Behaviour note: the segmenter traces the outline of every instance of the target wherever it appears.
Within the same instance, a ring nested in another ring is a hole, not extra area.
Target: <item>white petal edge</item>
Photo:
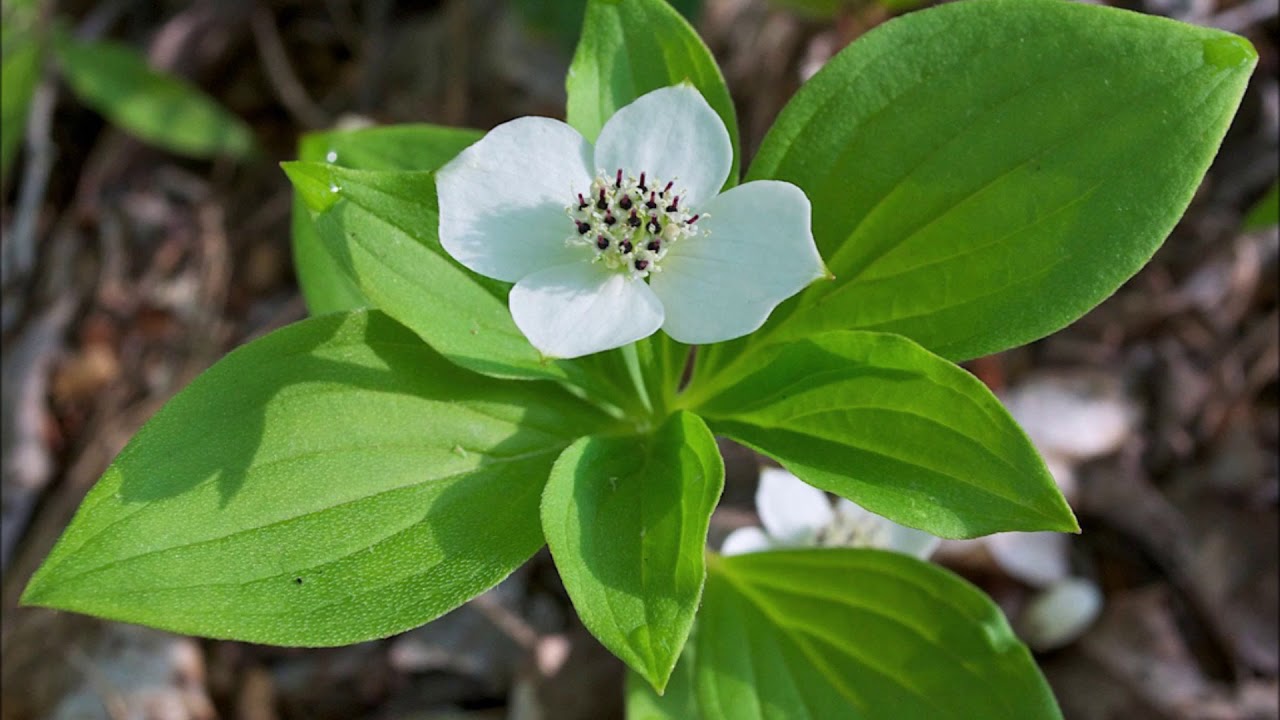
[[[662,182],[674,181],[676,189],[682,192],[681,205],[699,211],[702,203],[714,197],[726,181],[732,164],[733,153],[732,142],[722,120],[692,85],[682,84],[652,91],[621,108],[605,123],[596,142],[593,171],[602,171],[608,175],[619,169],[636,177],[641,172]]]
[[[1020,616],[1017,625],[1028,644],[1037,652],[1044,652],[1065,646],[1077,639],[1092,625],[1101,612],[1104,600],[1101,590],[1096,584],[1086,578],[1069,578],[1058,582],[1037,594],[1027,605]]]
[[[509,293],[509,306],[516,325],[537,349],[549,358],[574,358],[622,346],[653,334],[662,325],[663,309],[659,300],[644,282],[609,270],[601,264],[584,260],[539,271],[520,280]]]
[[[661,272],[651,275],[651,285],[666,307],[665,333],[685,344],[703,344],[726,341],[752,333],[764,324],[774,307],[827,273],[811,233],[811,205],[802,190],[788,182],[766,180],[750,182],[727,191],[706,205],[705,218],[698,221],[699,234],[673,245],[662,263]]]
[[[845,518],[850,518],[855,522],[874,522],[878,530],[871,535],[878,539],[878,547],[913,556],[926,561],[942,542],[940,538],[924,531],[904,526],[868,510],[845,498],[838,498],[836,504],[836,514]]]
[[[721,546],[720,553],[725,556],[739,555],[771,550],[774,546],[769,537],[758,527],[751,526],[736,529],[727,536]]]
[[[831,523],[835,517],[830,501],[824,492],[804,482],[788,471],[773,467],[764,467],[761,471],[755,499],[758,513],[766,532],[781,544],[794,545],[812,544],[819,531]]]
[[[564,241],[572,235],[573,224],[565,211],[577,193],[589,190],[591,147],[576,130],[561,122],[547,118],[524,117],[499,125],[436,172],[436,183],[439,206],[439,238],[444,249],[462,265],[482,275],[512,283],[527,275],[571,261],[577,248],[567,248]]]
[[[999,566],[1009,575],[1032,586],[1045,587],[1069,577],[1068,551],[1069,536],[1061,533],[1047,532],[1006,532],[991,535],[985,538],[987,550]]]

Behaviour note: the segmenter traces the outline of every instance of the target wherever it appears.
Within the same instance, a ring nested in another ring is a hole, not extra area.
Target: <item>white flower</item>
[[[919,530],[906,527],[871,512],[844,498],[838,499],[834,507],[824,492],[807,484],[785,470],[766,466],[761,471],[756,497],[757,510],[764,528],[748,527],[736,529],[726,538],[720,550],[725,555],[734,555],[780,548],[813,546],[836,547],[867,547],[896,551],[926,560],[940,542],[939,538]]]
[[[777,181],[754,181],[717,195],[732,167],[732,144],[721,120],[694,88],[688,84],[652,91],[619,110],[606,122],[594,147],[569,125],[547,118],[525,117],[498,126],[436,173],[441,246],[464,266],[484,276],[515,283],[508,298],[514,322],[536,348],[549,357],[572,358],[626,345],[662,329],[680,343],[705,344],[741,337],[761,327],[775,306],[826,273],[811,234],[809,201],[797,186]]]

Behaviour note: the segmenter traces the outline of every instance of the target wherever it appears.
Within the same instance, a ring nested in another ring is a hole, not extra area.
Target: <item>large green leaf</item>
[[[310,162],[330,162],[343,167],[368,170],[402,170],[433,171],[445,164],[463,149],[481,137],[480,131],[418,124],[308,133],[299,143],[299,160]],[[372,305],[320,243],[306,205],[296,196],[293,205],[292,235],[295,270],[310,312],[315,315]]]
[[[204,636],[291,645],[337,645],[385,636],[429,621],[497,583],[543,545],[537,511],[543,486],[557,455],[582,433],[600,430],[604,419],[550,383],[502,383],[461,369],[439,357],[407,330],[374,310],[304,320],[236,350],[194,381],[143,427],[88,495],[75,519],[25,591],[22,601]]]
[[[740,164],[738,130],[733,102],[714,58],[689,23],[664,0],[591,0],[588,4],[581,37],[567,77],[567,122],[593,142],[607,119],[623,106],[653,90],[687,81],[697,88],[725,123],[734,147],[734,159],[727,187],[736,184]]]
[[[694,674],[702,717],[708,720],[825,720],[832,717],[847,720],[1048,720],[1062,717],[1028,650],[1016,638],[998,608],[981,592],[949,571],[904,555],[876,550],[829,549],[770,552],[719,559],[711,564],[696,640]]]
[[[5,183],[24,136],[29,108],[40,69],[40,49],[34,37],[7,24],[0,28],[0,106],[0,184]]]
[[[817,284],[776,312],[769,325],[747,343],[800,337],[828,329],[866,329],[899,333],[950,359],[967,359],[1032,341],[1072,322],[1115,290],[1148,260],[1183,212],[1220,144],[1257,57],[1249,42],[1228,33],[1100,6],[1056,0],[978,0],[943,5],[888,22],[844,49],[794,96],[764,140],[747,178],[774,178],[797,183],[813,201],[813,234],[836,281]]]
[[[247,156],[254,148],[252,132],[245,123],[194,87],[179,78],[150,69],[145,59],[128,46],[106,41],[90,42],[61,37],[55,45],[68,84],[81,100],[108,118],[112,123],[144,140],[171,151],[197,157],[218,155]]]
[[[990,391],[973,376],[900,335],[855,331],[834,331],[783,345],[741,380],[701,401],[689,396],[684,401],[705,417],[715,431],[772,456],[806,482],[848,498],[878,514],[943,537],[960,538],[1013,530],[1078,531],[1074,517],[1033,445]]]
[[[585,437],[568,448],[556,462],[544,492],[541,509],[544,534],[566,588],[585,626],[607,647],[660,691],[666,684],[690,630],[702,590],[705,574],[704,553],[709,520],[723,487],[724,467],[712,434],[696,415],[678,412],[650,436]]]

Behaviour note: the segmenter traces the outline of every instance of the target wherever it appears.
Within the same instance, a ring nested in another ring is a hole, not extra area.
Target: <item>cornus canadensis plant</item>
[[[606,122],[594,148],[571,126],[546,118],[522,118],[497,127],[439,171],[440,241],[445,250],[470,271],[515,284],[508,299],[516,326],[547,357],[572,358],[608,350],[648,337],[661,327],[671,338],[686,344],[707,344],[738,338],[759,328],[776,305],[824,274],[810,229],[810,207],[803,193],[790,183],[760,179],[717,195],[729,175],[734,148],[723,122],[691,84],[654,90],[622,108]]]
[[[23,601],[206,636],[290,645],[335,645],[382,637],[429,622],[496,584],[546,545],[583,624],[631,669],[627,703],[632,718],[1059,718],[1057,706],[1032,657],[988,598],[961,578],[912,556],[840,542],[729,556],[706,552],[708,526],[725,481],[717,434],[768,455],[809,486],[847,499],[892,523],[943,538],[969,538],[1007,531],[1078,531],[1075,520],[1036,450],[988,388],[954,363],[1038,339],[1072,322],[1139,270],[1177,222],[1214,156],[1257,59],[1248,42],[1224,32],[1092,5],[1046,0],[963,0],[891,20],[845,48],[794,95],[742,173],[733,104],[713,59],[689,25],[661,0],[591,0],[567,82],[566,121],[521,118],[489,132],[416,125],[309,134],[285,171],[295,186],[294,264],[313,317],[236,349],[167,404],[112,463],[25,592]],[[843,537],[863,527],[824,503],[818,535]]]

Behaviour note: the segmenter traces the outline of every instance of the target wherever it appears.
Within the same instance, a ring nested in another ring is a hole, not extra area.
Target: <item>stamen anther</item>
[[[631,242],[627,240],[623,240],[619,245],[619,249],[622,254],[629,254],[633,251],[633,246]]]
[[[621,168],[618,168],[616,175],[615,188],[620,188],[622,183],[623,176],[623,172]]]
[[[596,245],[598,249],[603,250],[607,249],[609,245],[609,241],[607,237],[603,235],[598,235]]]
[[[590,226],[588,223],[580,221],[576,221],[577,230],[579,234],[586,234],[590,230]]]

